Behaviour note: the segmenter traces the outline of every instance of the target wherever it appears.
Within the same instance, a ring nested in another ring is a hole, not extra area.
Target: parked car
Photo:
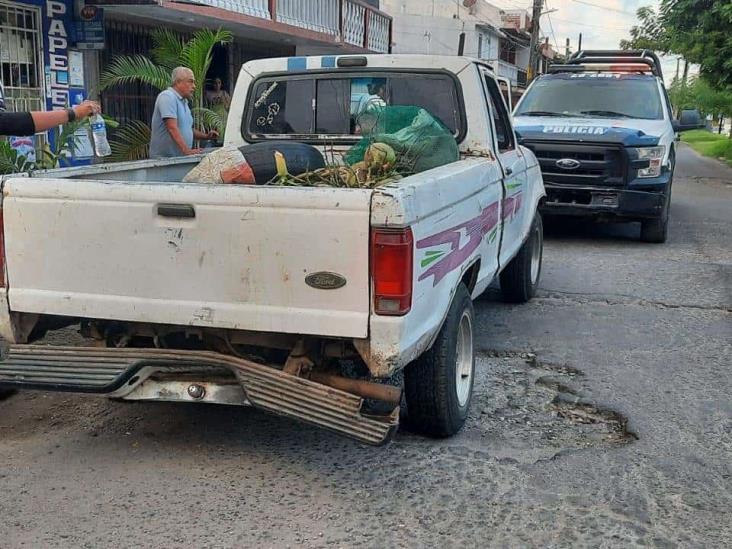
[[[680,112],[678,130],[683,131],[697,129],[705,129],[707,126],[706,120],[697,109],[687,109]]]
[[[312,143],[329,154],[347,149],[361,138],[353,133],[351,94],[371,78],[383,81],[390,104],[416,105],[440,118],[460,146],[457,162],[396,180],[377,188],[349,188],[181,183],[185,174],[201,160],[201,156],[62,169],[6,178],[2,184],[2,273],[0,333],[13,344],[0,364],[0,387],[97,394],[122,399],[247,404],[375,444],[385,443],[397,428],[403,388],[411,425],[418,431],[433,436],[451,436],[462,427],[470,407],[475,368],[474,339],[476,324],[472,301],[498,277],[507,300],[522,302],[533,297],[540,276],[543,244],[542,221],[537,209],[545,190],[534,153],[519,145],[492,70],[478,61],[456,57],[385,55],[270,59],[249,62],[241,68],[227,124],[227,145],[246,148],[260,143]],[[78,323],[96,345],[82,348],[29,345],[51,330]]]
[[[552,66],[549,73],[534,80],[515,108],[514,123],[522,141],[539,159],[548,195],[541,211],[549,215],[590,217],[620,221],[640,221],[642,241],[661,243],[667,240],[669,211],[676,158],[677,132],[688,128],[674,120],[658,57],[648,51],[583,51],[572,56],[566,64]]]

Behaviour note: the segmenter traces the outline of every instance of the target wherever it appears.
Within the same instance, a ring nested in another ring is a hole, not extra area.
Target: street
[[[732,545],[732,259],[732,170],[683,146],[679,149],[668,244],[657,245],[638,242],[638,225],[597,225],[574,221],[548,222],[540,296],[525,306],[503,304],[493,290],[476,302],[478,373],[471,415],[463,432],[449,440],[430,440],[402,430],[390,445],[378,449],[248,408],[120,402],[68,394],[19,393],[0,403],[0,547],[341,547],[590,546],[723,547]],[[80,343],[74,329],[52,335],[51,344]]]

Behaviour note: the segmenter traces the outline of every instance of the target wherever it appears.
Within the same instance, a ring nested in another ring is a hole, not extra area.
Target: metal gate
[[[132,82],[121,85],[115,86],[101,92],[102,105],[106,114],[121,122],[137,120],[150,124],[155,101],[159,91],[148,85],[136,82]],[[148,56],[153,45],[151,36],[152,28],[137,24],[108,20],[105,24],[105,49],[101,51],[100,60],[101,73],[111,64],[116,57],[126,55],[143,55]]]
[[[45,110],[43,67],[43,58],[40,9],[0,0],[0,79],[5,91],[5,102],[7,111],[32,111]]]

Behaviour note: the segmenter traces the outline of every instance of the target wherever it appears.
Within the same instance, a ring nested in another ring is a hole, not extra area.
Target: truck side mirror
[[[679,121],[675,119],[671,121],[673,122],[672,123],[673,131],[677,133],[681,132],[682,131],[682,127]]]

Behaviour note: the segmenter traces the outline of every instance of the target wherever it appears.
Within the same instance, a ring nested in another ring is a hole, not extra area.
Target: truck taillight
[[[0,209],[0,288],[6,288],[5,271],[5,257],[4,234],[4,228],[3,211],[1,206]]]
[[[413,236],[410,228],[393,230],[387,229],[372,229],[371,236],[371,273],[374,291],[374,310],[376,314],[398,316],[405,315],[411,309],[412,297],[413,253]]]

